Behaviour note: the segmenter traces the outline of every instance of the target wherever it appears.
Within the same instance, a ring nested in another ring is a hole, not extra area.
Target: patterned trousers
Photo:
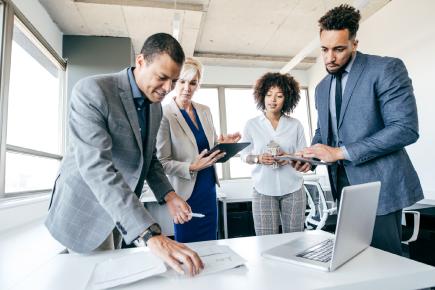
[[[259,193],[254,189],[252,205],[254,224],[256,235],[279,234],[279,226],[281,223],[283,233],[295,232],[304,230],[305,211],[307,200],[306,195],[303,188],[291,193],[281,196],[270,196]]]

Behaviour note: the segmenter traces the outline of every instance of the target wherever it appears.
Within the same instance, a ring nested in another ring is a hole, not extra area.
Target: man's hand
[[[329,162],[337,162],[335,161],[340,160],[344,159],[344,155],[342,149],[338,147],[332,147],[322,144],[316,144],[312,146],[304,149],[302,150],[303,157],[313,158],[317,158],[324,161]]]
[[[190,214],[191,214],[191,209],[187,202],[185,201],[178,195],[173,191],[172,191],[165,196],[165,200],[170,214],[173,219],[174,223],[178,224],[182,224],[185,222],[187,222],[192,218]]]
[[[147,246],[154,254],[158,256],[163,260],[173,269],[180,274],[185,274],[181,265],[183,265],[188,269],[190,277],[199,274],[202,269],[204,269],[204,265],[197,253],[190,249],[185,245],[172,240],[165,236],[159,235],[150,238],[147,242]]]

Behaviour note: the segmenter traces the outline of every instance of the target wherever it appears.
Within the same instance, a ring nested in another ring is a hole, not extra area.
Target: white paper
[[[191,249],[197,252],[204,264],[204,269],[196,276],[202,276],[210,274],[219,272],[230,269],[243,265],[247,261],[236,253],[229,247],[220,245],[206,246],[198,246],[190,245]],[[168,277],[172,277],[176,276],[181,277],[189,277],[187,276],[182,276],[174,271],[171,270],[162,275]],[[186,273],[188,272],[187,268],[183,267]]]
[[[94,269],[87,287],[88,290],[96,290],[109,288],[137,281],[145,278],[163,273],[166,271],[166,267],[164,263],[150,252],[141,251],[116,258],[106,260],[97,264]]]

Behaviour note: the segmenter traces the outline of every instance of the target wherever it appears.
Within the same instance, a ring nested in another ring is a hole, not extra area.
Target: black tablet
[[[241,142],[239,143],[220,143],[215,146],[206,153],[205,156],[207,156],[217,150],[219,150],[226,153],[226,155],[216,161],[218,163],[223,163],[227,161],[232,157],[245,148],[249,145],[250,145],[250,142]]]
[[[287,160],[298,161],[302,162],[309,163],[312,165],[330,165],[334,164],[330,162],[325,162],[317,159],[309,158],[302,157],[289,154],[287,155],[275,156],[276,159]]]

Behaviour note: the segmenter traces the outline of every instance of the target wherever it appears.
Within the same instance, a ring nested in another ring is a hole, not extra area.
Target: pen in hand
[[[190,213],[188,214],[192,217],[201,218],[205,217],[205,215],[200,213]]]

